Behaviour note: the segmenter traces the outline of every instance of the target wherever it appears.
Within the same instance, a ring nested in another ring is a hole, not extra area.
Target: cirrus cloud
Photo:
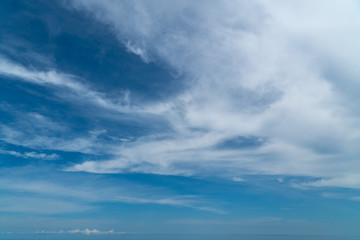
[[[204,171],[213,173],[220,169],[223,174],[236,175],[245,171],[260,174],[283,174],[330,178],[333,186],[350,186],[337,180],[354,173],[360,153],[356,144],[359,140],[359,117],[349,103],[349,92],[353,101],[358,102],[359,98],[350,92],[360,86],[354,79],[360,74],[349,67],[357,63],[352,46],[356,46],[360,35],[353,32],[358,28],[359,5],[353,0],[345,3],[320,1],[316,3],[305,1],[301,3],[278,1],[273,2],[261,1],[217,1],[205,5],[200,2],[180,1],[175,4],[164,1],[121,1],[75,0],[70,1],[75,8],[90,12],[95,19],[109,26],[120,41],[133,53],[139,55],[146,61],[159,61],[164,62],[183,75],[188,87],[180,94],[168,100],[147,108],[166,118],[176,132],[164,139],[144,138],[119,148],[119,157],[110,161],[88,162],[73,166],[72,170],[95,172],[119,172],[128,171],[167,174],[197,175]],[[257,148],[216,149],[215,145],[239,136],[244,137],[253,136],[269,139]],[[335,73],[342,73],[345,77],[338,80]],[[356,181],[351,187],[360,187],[360,181]]]

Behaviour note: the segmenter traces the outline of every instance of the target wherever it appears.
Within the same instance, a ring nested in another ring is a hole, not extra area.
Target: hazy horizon
[[[139,234],[131,233],[133,234],[110,235],[106,236],[102,235],[74,235],[64,234],[60,235],[52,234],[28,234],[24,233],[22,234],[18,234],[8,238],[4,238],[4,240],[20,239],[29,240],[56,240],[60,239],[65,240],[70,240],[74,239],[81,240],[100,240],[98,239],[107,240],[166,240],[170,239],[175,240],[336,240],[340,239],[345,240],[356,240],[360,236],[354,236],[338,235],[334,236],[324,235],[303,235],[299,234],[295,235],[260,234],[153,234],[143,234],[137,233]]]

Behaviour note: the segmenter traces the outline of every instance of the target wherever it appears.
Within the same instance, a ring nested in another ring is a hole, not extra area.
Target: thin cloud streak
[[[54,153],[53,154],[49,154],[33,152],[24,152],[24,153],[8,150],[0,149],[0,154],[12,155],[12,156],[24,158],[29,158],[45,160],[57,160],[61,157],[60,156]]]
[[[24,198],[24,201],[29,201],[29,205],[19,206],[22,202],[17,199],[16,201],[10,196],[3,196],[4,204],[1,210],[8,209],[7,211],[50,213],[57,213],[73,211],[82,211],[94,208],[93,203],[115,202],[133,204],[156,204],[190,208],[208,212],[212,212],[218,214],[225,214],[225,212],[219,209],[213,208],[204,203],[206,201],[199,196],[183,195],[179,195],[166,193],[166,189],[160,189],[154,186],[137,184],[126,181],[122,183],[122,187],[118,186],[102,186],[101,182],[71,184],[66,184],[65,182],[59,183],[52,181],[34,180],[22,179],[20,176],[15,179],[8,177],[0,180],[0,189],[10,191],[14,193],[20,192],[26,193],[30,196],[36,195],[38,197],[32,197]],[[58,202],[59,208],[55,210],[51,208]],[[40,208],[43,204],[44,208]]]
[[[16,80],[24,81],[44,86],[53,87],[60,87],[70,91],[74,94],[63,98],[70,97],[76,98],[82,100],[81,102],[89,102],[100,107],[115,111],[126,112],[131,111],[130,107],[126,105],[128,95],[125,93],[123,99],[120,98],[118,99],[119,103],[115,103],[104,97],[103,94],[92,90],[87,86],[81,83],[77,80],[75,76],[69,74],[58,72],[54,70],[46,71],[40,71],[38,70],[25,68],[24,66],[20,65],[9,60],[4,57],[0,56],[0,75],[15,79]],[[67,91],[60,91],[60,95],[65,93]],[[120,103],[124,101],[124,104]]]

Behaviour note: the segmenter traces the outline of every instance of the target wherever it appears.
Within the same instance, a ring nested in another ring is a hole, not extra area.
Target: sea
[[[343,236],[339,235],[335,236],[319,235],[260,235],[234,234],[191,234],[124,234],[102,235],[91,235],[69,234],[5,234],[0,235],[1,240],[359,240],[360,236]]]

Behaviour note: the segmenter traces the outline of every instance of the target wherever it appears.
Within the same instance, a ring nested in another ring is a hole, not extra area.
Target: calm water
[[[4,235],[0,236],[2,240],[359,240],[359,237],[349,236],[318,236],[302,235],[304,236],[296,235],[204,235],[198,234],[194,235],[184,234],[136,234],[112,235],[92,235],[88,236],[84,235],[54,234],[30,234],[32,235],[24,234],[13,234],[9,235]]]

